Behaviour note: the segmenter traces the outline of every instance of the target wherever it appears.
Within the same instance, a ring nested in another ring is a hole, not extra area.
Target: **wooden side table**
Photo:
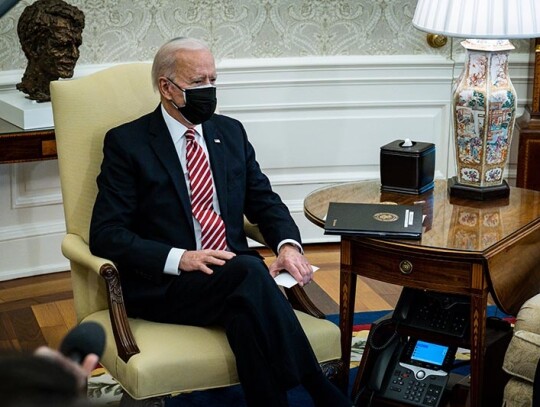
[[[336,185],[315,191],[304,200],[304,211],[307,218],[317,225],[323,227],[329,202],[392,202],[403,204],[423,203],[424,231],[421,240],[413,241],[350,237],[343,236],[341,241],[340,292],[340,323],[343,364],[349,366],[357,275],[393,284],[469,296],[471,300],[469,347],[471,351],[471,379],[470,394],[471,406],[481,406],[481,400],[484,372],[484,357],[486,350],[486,312],[489,293],[504,312],[515,315],[525,300],[540,292],[540,192],[511,187],[509,198],[489,201],[469,201],[462,198],[449,198],[446,181],[436,181],[435,189],[420,195],[407,195],[380,191],[380,184],[377,180]],[[349,378],[346,373],[341,379],[341,385],[346,386]]]
[[[0,119],[0,164],[53,159],[57,158],[55,135],[53,128],[25,130],[18,127],[4,120]]]

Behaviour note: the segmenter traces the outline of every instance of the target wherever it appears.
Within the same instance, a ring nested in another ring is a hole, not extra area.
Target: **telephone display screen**
[[[448,347],[419,340],[418,340],[414,348],[413,352],[411,356],[411,360],[428,363],[438,366],[442,366],[444,360],[449,348]]]

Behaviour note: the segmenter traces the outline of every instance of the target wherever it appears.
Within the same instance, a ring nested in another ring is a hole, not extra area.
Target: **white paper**
[[[286,271],[281,271],[280,274],[275,277],[275,280],[277,284],[286,288],[290,288],[299,283]],[[320,268],[315,266],[311,265],[313,272],[315,272]]]

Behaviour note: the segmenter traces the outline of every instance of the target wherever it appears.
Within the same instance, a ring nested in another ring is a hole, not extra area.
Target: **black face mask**
[[[215,111],[217,104],[216,87],[212,85],[201,87],[183,89],[171,80],[168,80],[176,86],[176,87],[184,92],[185,106],[179,107],[172,101],[173,104],[179,111],[190,123],[195,125],[200,124],[211,118]]]

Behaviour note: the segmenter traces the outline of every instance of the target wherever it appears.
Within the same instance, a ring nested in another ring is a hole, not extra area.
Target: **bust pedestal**
[[[51,102],[47,102],[39,103],[33,100],[26,98],[24,93],[16,90],[0,94],[0,118],[21,128],[26,130],[30,129],[47,128],[53,127],[52,107]]]

